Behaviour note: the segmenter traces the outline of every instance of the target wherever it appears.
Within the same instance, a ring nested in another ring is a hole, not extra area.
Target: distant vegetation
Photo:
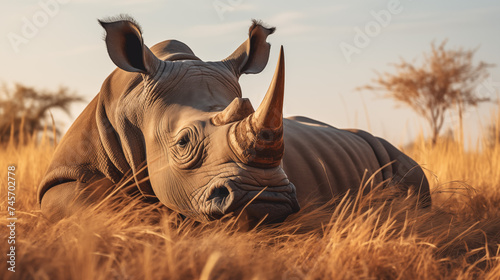
[[[477,105],[481,102],[491,101],[490,96],[480,96],[476,88],[488,75],[487,68],[494,66],[480,61],[476,66],[473,62],[473,56],[476,50],[452,49],[446,48],[446,39],[438,46],[432,43],[430,53],[424,53],[422,66],[416,66],[414,62],[409,62],[403,59],[398,65],[393,63],[395,74],[388,73],[378,74],[378,78],[373,81],[373,85],[368,85],[360,89],[367,89],[383,91],[386,97],[392,98],[398,102],[408,106],[427,120],[430,126],[432,143],[435,144],[442,129],[446,115],[448,110],[456,110],[459,118],[460,131],[461,135],[463,131],[463,114],[468,107]]]
[[[69,115],[70,105],[76,102],[80,102],[84,100],[83,98],[70,91],[68,88],[62,87],[54,91],[40,90],[17,83],[12,88],[4,84],[0,89],[0,144],[8,142],[10,140],[16,143],[24,143],[33,137],[37,137],[38,133],[44,130],[54,131],[59,136],[60,130],[55,126],[55,122],[51,117],[51,111],[60,110]]]

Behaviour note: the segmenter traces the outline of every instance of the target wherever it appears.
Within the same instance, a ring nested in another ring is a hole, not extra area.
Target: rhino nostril
[[[210,195],[208,199],[220,198],[224,198],[228,197],[230,193],[227,187],[223,186],[219,187],[217,187],[213,189],[211,194]]]

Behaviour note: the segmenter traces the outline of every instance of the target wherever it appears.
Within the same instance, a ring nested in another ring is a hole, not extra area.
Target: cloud
[[[447,11],[445,15],[439,11],[430,12],[430,11],[408,15],[402,18],[404,22],[396,23],[392,26],[394,29],[407,31],[412,30],[432,30],[437,27],[435,26],[444,28],[451,25],[456,26],[457,24],[464,23],[468,25],[477,20],[478,22],[484,20],[485,17],[490,16],[495,16],[500,12],[500,8],[493,8],[490,7],[486,8],[480,8],[464,10]]]
[[[286,11],[288,12],[283,12],[264,20],[264,22],[270,26],[277,26],[280,35],[287,35],[294,34],[296,35],[308,32],[314,28],[311,24],[301,23],[308,18],[308,14],[304,13],[292,11]],[[246,30],[251,24],[250,20],[240,20],[242,21],[229,22],[225,22],[214,24],[207,24],[197,25],[186,28],[186,31],[182,34],[193,37],[210,37],[214,36],[219,37],[227,36],[229,34],[240,34],[242,30]]]
[[[232,11],[253,11],[257,9],[255,5],[247,4],[242,4],[234,6]]]
[[[298,20],[303,19],[307,17],[305,13],[294,11],[286,11],[288,12],[283,12],[276,15],[270,18],[270,22],[271,21],[275,24],[279,24],[281,25],[293,23]]]
[[[98,50],[103,50],[101,49],[105,48],[104,44],[91,44],[93,45],[88,45],[80,46],[75,48],[57,52],[56,56],[59,57],[66,57],[77,56]]]
[[[280,35],[289,35],[293,34],[298,35],[305,33],[311,30],[313,26],[302,22],[308,18],[308,16],[306,13],[294,11],[286,11],[288,12],[283,12],[271,17],[266,22],[273,26],[277,26],[279,31]]]
[[[192,26],[187,28],[183,34],[192,37],[201,37],[224,36],[236,32],[240,33],[248,28],[251,24],[250,20],[243,20],[245,21],[227,22],[215,24],[205,24]]]
[[[160,0],[110,0],[106,1],[98,0],[71,0],[70,3],[89,4],[98,4],[103,5],[103,4],[109,7],[117,6],[132,5],[136,5],[149,4],[157,2],[160,3],[164,1]]]

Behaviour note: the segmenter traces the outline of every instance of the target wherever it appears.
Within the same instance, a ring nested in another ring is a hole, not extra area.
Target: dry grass
[[[36,198],[36,188],[49,162],[54,147],[49,143],[0,148],[0,166],[5,170],[0,173],[2,185],[0,196],[0,219],[6,223],[7,213],[6,183],[8,165],[15,164],[17,186],[16,273],[8,271],[6,265],[7,242],[5,238],[0,239],[0,278],[7,279],[439,279],[500,279],[500,261],[498,254],[500,239],[500,145],[490,145],[483,149],[475,148],[466,151],[455,143],[443,141],[432,147],[421,140],[408,152],[429,171],[433,192],[434,204],[432,209],[418,210],[411,198],[386,199],[394,196],[393,190],[379,190],[363,197],[339,197],[334,204],[338,206],[311,211],[306,208],[279,226],[244,232],[237,229],[233,220],[202,225],[182,220],[159,205],[147,205],[127,196],[88,210],[54,224],[49,223],[40,213]],[[0,237],[8,236],[7,226],[0,226]]]

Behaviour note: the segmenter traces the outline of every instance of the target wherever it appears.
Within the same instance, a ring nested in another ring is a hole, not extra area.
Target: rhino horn
[[[241,161],[249,165],[262,168],[269,168],[279,166],[284,153],[283,130],[283,110],[284,88],[284,59],[283,46],[280,50],[280,55],[275,73],[273,79],[264,99],[258,108],[254,113],[232,126],[230,134],[230,140],[232,148]]]
[[[254,110],[249,99],[247,98],[235,98],[225,109],[217,114],[213,117],[211,119],[212,124],[219,126],[242,120],[254,112]]]
[[[283,46],[280,50],[280,55],[273,79],[264,99],[252,118],[258,129],[265,130],[281,131],[281,135],[282,137],[283,115],[284,87],[284,59]]]

